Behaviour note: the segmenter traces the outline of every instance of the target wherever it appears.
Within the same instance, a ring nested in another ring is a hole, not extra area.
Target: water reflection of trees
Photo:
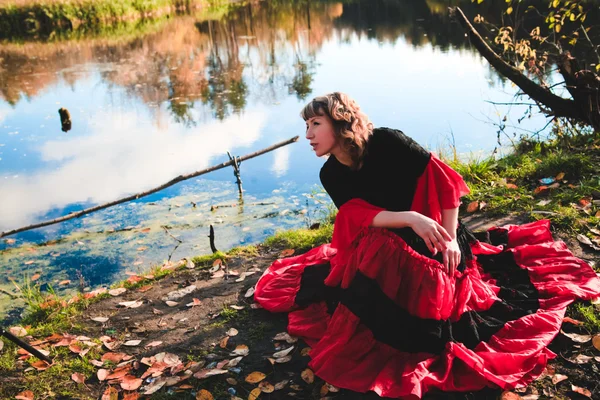
[[[458,2],[469,12],[500,16],[501,5],[485,2],[479,7],[468,0],[372,0],[341,2],[326,2],[306,0],[251,3],[238,7],[216,20],[204,20],[189,16],[176,19],[159,32],[126,42],[94,40],[90,42],[11,45],[0,45],[0,96],[13,105],[23,98],[35,97],[60,79],[73,87],[82,74],[62,72],[75,66],[92,62],[112,64],[112,68],[101,67],[101,77],[109,86],[124,88],[132,99],[139,99],[156,111],[163,103],[177,122],[192,125],[207,112],[213,117],[222,119],[233,113],[241,113],[252,95],[253,100],[270,104],[292,94],[304,100],[311,94],[318,54],[324,42],[334,39],[345,41],[355,36],[393,43],[400,37],[415,46],[430,45],[443,50],[467,45],[463,32],[458,25],[449,23],[446,11],[447,6]]]

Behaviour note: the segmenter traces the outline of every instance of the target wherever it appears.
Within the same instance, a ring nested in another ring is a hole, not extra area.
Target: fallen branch
[[[21,232],[46,226],[66,221],[72,219],[119,204],[138,199],[160,191],[177,183],[233,165],[236,160],[238,164],[241,162],[258,156],[274,150],[297,141],[299,137],[296,136],[288,140],[276,144],[264,149],[208,168],[185,175],[181,175],[158,187],[117,200],[111,202],[96,206],[55,219],[0,233],[0,238],[15,234]]]

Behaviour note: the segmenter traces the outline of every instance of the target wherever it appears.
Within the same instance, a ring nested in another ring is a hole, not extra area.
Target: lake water
[[[527,108],[495,106],[485,101],[504,102],[512,100],[517,90],[503,81],[469,45],[462,29],[447,17],[445,1],[406,0],[402,1],[367,0],[350,2],[279,1],[275,5],[265,2],[231,7],[219,13],[208,11],[141,25],[136,32],[65,39],[58,35],[44,39],[0,42],[0,232],[56,217],[155,187],[181,174],[189,173],[228,160],[227,151],[239,157],[300,134],[301,141],[241,164],[245,203],[241,207],[231,167],[184,182],[151,196],[88,215],[84,218],[0,239],[0,289],[15,293],[11,280],[21,284],[27,276],[42,275],[36,282],[53,284],[69,278],[73,283],[59,290],[74,290],[80,272],[90,288],[124,279],[126,271],[141,272],[166,259],[209,253],[208,226],[214,224],[218,249],[259,242],[277,230],[310,225],[326,210],[327,198],[319,191],[318,170],[325,160],[315,157],[304,137],[304,123],[297,114],[312,97],[335,90],[347,92],[358,101],[376,125],[398,128],[433,150],[448,147],[452,137],[459,154],[489,154],[497,145],[497,126],[505,115],[514,126]],[[69,109],[73,129],[62,132],[58,108]],[[475,6],[469,1],[462,2],[469,15],[490,12],[490,18],[501,13]],[[9,309],[10,297],[0,292],[0,316]],[[529,130],[540,126],[541,121],[534,118],[517,126]],[[174,250],[177,243],[168,233],[184,242]]]

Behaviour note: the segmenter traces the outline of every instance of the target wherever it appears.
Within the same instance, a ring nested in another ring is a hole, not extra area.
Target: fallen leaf
[[[536,204],[539,206],[545,206],[551,203],[553,201],[549,200],[541,200]]]
[[[116,388],[112,387],[109,386],[105,391],[102,396],[101,400],[118,400],[118,395],[119,393]]]
[[[337,387],[328,383],[327,384],[328,388],[330,392],[335,393],[339,392],[340,389]]]
[[[125,288],[115,288],[117,289],[112,289],[107,292],[110,294],[110,295],[115,297],[120,295],[126,292],[128,290]]]
[[[120,305],[126,308],[137,308],[143,305],[143,301],[139,300],[135,301],[129,301],[117,303]]]
[[[20,326],[16,326],[14,327],[10,327],[9,330],[11,334],[18,337],[22,337],[27,335],[27,331],[22,327]]]
[[[559,374],[555,374],[552,378],[552,382],[554,385],[558,384],[558,383],[568,379],[568,376]]]
[[[28,390],[24,391],[15,396],[15,399],[18,400],[33,400],[34,398],[34,394],[32,391]]]
[[[233,328],[230,328],[226,333],[226,335],[231,337],[235,336],[239,333],[237,329]]]
[[[229,336],[224,337],[220,342],[219,345],[221,348],[226,348],[227,346],[227,344],[229,340]]]
[[[537,195],[548,190],[549,188],[546,186],[540,186],[536,188],[535,188],[533,193],[535,194],[533,195]],[[506,392],[509,393],[511,392]]]
[[[507,189],[518,189],[518,186],[512,183],[507,183],[506,186]]]
[[[593,358],[594,357],[587,356],[580,354],[575,357],[569,358],[568,361],[569,361],[576,364],[585,364],[592,360]]]
[[[174,301],[172,301],[168,300],[164,302],[170,307],[174,307],[178,305],[178,303]]]
[[[276,390],[280,390],[284,388],[289,382],[289,380],[284,380],[274,385],[274,389]]]
[[[583,322],[581,321],[579,321],[569,317],[564,317],[563,319],[563,323],[570,323],[579,326],[583,325]]]
[[[234,367],[238,365],[239,363],[243,358],[244,357],[240,356],[230,360],[229,361],[227,365],[228,368]]]
[[[600,334],[596,334],[592,339],[592,343],[595,348],[600,351]]]
[[[147,250],[149,248],[146,246],[141,246],[137,248],[137,251],[141,251],[139,252]]]
[[[572,385],[571,388],[572,391],[587,397],[591,399],[591,392],[587,389]]]
[[[308,368],[301,372],[301,378],[308,384],[312,384],[314,381],[314,374],[312,370]]]
[[[62,280],[64,281],[60,281],[59,284],[61,286],[63,286],[71,284],[71,281],[69,280]]]
[[[193,298],[193,301],[190,303],[186,304],[187,307],[191,307],[198,306],[202,304],[200,300],[196,298]]]
[[[1,352],[4,346],[4,343],[1,339],[0,341],[0,352]]]
[[[125,390],[129,390],[131,391],[136,390],[140,387],[143,382],[143,380],[130,375],[126,375],[120,383],[121,388]]]
[[[79,346],[75,344],[71,344],[70,346],[69,344],[69,350],[74,353],[78,354],[82,352],[82,348]]]
[[[129,393],[125,393],[123,399],[124,400],[138,400],[139,398],[139,393],[137,392],[133,392]]]
[[[243,345],[238,345],[235,349],[231,354],[231,355],[240,356],[245,356],[249,354],[249,348],[245,345],[241,344]]]
[[[196,400],[213,400],[214,398],[212,394],[208,391],[206,389],[202,389],[197,393],[196,398]]]
[[[255,290],[255,289],[256,288],[252,287],[248,289],[244,296],[244,297],[248,298],[252,296],[254,294]]]
[[[154,393],[161,389],[166,383],[166,379],[162,377],[160,377],[152,382],[151,384],[147,386],[145,392],[144,390],[144,395],[149,395]]]
[[[562,330],[560,332],[565,336],[569,337],[569,338],[575,342],[580,343],[586,343],[592,339],[592,335],[584,335],[573,333],[567,333]]]
[[[280,253],[280,257],[287,257],[292,256],[295,252],[295,250],[293,249],[285,249]]]
[[[90,319],[93,321],[103,323],[107,322],[110,319],[107,317],[94,317]]]
[[[143,293],[149,291],[151,288],[152,290],[152,285],[146,285],[141,287],[140,287],[137,291],[141,293]]]
[[[139,345],[141,342],[141,340],[131,340],[127,341],[123,344],[126,346],[134,347]]]
[[[252,390],[249,395],[248,400],[256,400],[259,396],[261,394],[261,390],[260,388],[256,388]]]
[[[230,305],[229,307],[235,310],[242,310],[246,307],[242,306],[234,305]]]
[[[467,207],[467,212],[472,213],[478,210],[479,206],[479,202],[478,201],[474,201],[470,203],[469,204]]]
[[[523,399],[519,395],[513,392],[505,391],[501,394],[500,400],[518,400]]]
[[[560,173],[556,175],[555,180],[558,181],[562,180],[565,176],[565,173],[564,172],[560,172]]]
[[[285,340],[288,344],[295,343],[298,341],[298,338],[290,336],[287,332],[281,332],[283,333],[279,333],[272,339],[277,341],[281,341]]]
[[[43,371],[47,369],[50,365],[45,361],[41,360],[39,360],[35,362],[30,365],[35,368],[38,371]]]
[[[326,396],[329,392],[329,389],[326,382],[321,388],[319,393],[321,397],[322,397]]]
[[[37,280],[42,276],[38,273],[39,274],[35,274],[30,278],[31,282],[33,282]]]
[[[282,358],[289,355],[293,350],[294,348],[294,346],[293,346],[289,348],[275,353],[273,355],[274,358]]]
[[[101,360],[104,362],[109,361],[115,364],[117,364],[122,361],[124,357],[127,354],[121,353],[119,353],[109,352],[102,355]]]
[[[245,379],[246,382],[254,384],[260,382],[266,378],[266,376],[264,373],[257,371],[255,371],[248,375]]]
[[[165,314],[161,311],[155,308],[153,308],[153,314],[158,315],[162,315]]]
[[[71,378],[74,382],[82,384],[85,382],[85,377],[83,374],[79,373],[73,373],[71,376]]]
[[[267,393],[271,393],[275,390],[273,385],[266,381],[262,381],[258,386],[258,387],[262,392]]]
[[[286,363],[292,360],[292,356],[283,356],[285,357],[277,358],[270,358],[269,356],[268,360],[272,365],[277,364],[275,363],[280,364]]]
[[[218,369],[205,369],[199,371],[193,375],[195,378],[199,379],[203,379],[211,376],[225,374],[229,371],[226,370]]]
[[[306,347],[302,349],[300,354],[302,355],[300,356],[308,356],[311,350],[311,348],[310,347]]]
[[[225,271],[223,270],[219,270],[217,271],[211,275],[211,279],[220,278],[224,277],[225,273]]]
[[[144,346],[146,348],[156,347],[161,345],[164,342],[160,341],[153,341]]]
[[[99,381],[104,381],[107,377],[109,375],[109,371],[105,369],[99,369],[97,372],[97,377]]]

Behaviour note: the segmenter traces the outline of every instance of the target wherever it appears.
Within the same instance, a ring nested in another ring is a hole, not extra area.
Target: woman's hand
[[[410,226],[416,234],[424,240],[428,248],[434,256],[439,252],[445,251],[452,240],[452,238],[448,233],[445,228],[432,219],[418,213],[413,213],[414,220],[410,223]]]
[[[461,257],[461,252],[456,239],[454,239],[448,242],[445,250],[442,250],[443,259],[443,263],[449,275],[453,276],[457,268],[460,263]]]

